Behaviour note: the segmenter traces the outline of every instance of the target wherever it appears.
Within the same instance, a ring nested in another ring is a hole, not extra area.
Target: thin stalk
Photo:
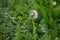
[[[34,40],[36,40],[36,28],[34,24],[34,20],[32,18],[32,22],[33,30]]]

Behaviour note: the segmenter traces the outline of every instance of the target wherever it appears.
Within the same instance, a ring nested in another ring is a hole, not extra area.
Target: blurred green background
[[[0,40],[60,40],[60,0],[0,0]],[[38,18],[36,19],[31,20],[33,19],[29,19],[30,12],[29,14],[30,9],[31,10],[36,10],[38,13]]]

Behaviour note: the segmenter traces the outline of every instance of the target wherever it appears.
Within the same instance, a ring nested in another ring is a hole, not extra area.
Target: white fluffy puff
[[[53,5],[57,5],[56,0],[55,2],[54,0]]]
[[[29,17],[34,19],[38,18],[38,12],[35,10],[31,10],[29,11],[30,13]]]

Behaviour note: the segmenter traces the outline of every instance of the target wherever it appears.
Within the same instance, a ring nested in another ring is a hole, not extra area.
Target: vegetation
[[[0,40],[60,40],[60,0],[0,0]]]

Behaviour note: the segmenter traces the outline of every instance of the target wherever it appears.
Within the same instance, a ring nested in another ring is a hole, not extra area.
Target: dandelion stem
[[[36,34],[36,28],[34,24],[34,20],[32,18],[32,22],[33,30],[33,35],[35,36]],[[34,40],[36,40],[36,38],[34,36]]]

